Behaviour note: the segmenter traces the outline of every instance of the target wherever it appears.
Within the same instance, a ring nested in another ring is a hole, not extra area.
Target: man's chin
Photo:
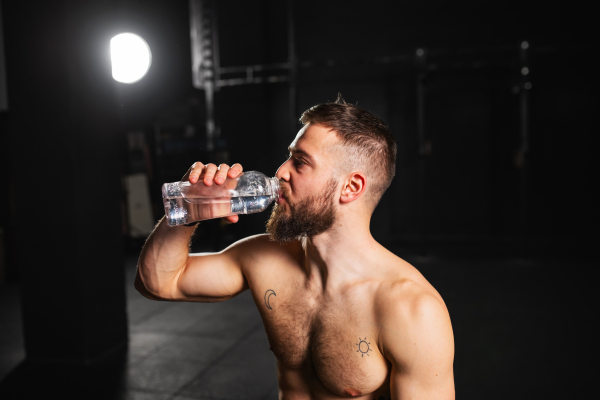
[[[284,245],[292,242],[301,239],[301,236],[297,237],[285,237],[277,236],[271,233],[270,235],[269,233],[269,240],[277,243],[281,245]]]
[[[289,207],[284,207],[280,204],[276,204],[273,209],[270,217],[267,223],[266,230],[271,240],[280,243],[280,244],[287,243],[295,239],[295,237],[292,237],[288,229],[291,218]]]

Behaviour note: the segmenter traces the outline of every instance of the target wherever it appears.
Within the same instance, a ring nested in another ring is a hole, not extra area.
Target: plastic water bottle
[[[174,226],[186,224],[193,222],[239,214],[249,214],[263,211],[278,197],[280,192],[278,179],[268,177],[262,173],[255,171],[249,171],[241,174],[236,178],[232,179],[228,178],[222,185],[213,184],[207,187],[200,179],[197,183],[183,182],[165,183],[162,187],[162,194],[166,217],[169,226]]]

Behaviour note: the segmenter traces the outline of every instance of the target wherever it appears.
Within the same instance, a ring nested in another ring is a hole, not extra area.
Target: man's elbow
[[[134,284],[135,289],[143,296],[151,300],[163,301],[166,300],[150,292],[143,282],[138,272],[136,275],[135,279]]]

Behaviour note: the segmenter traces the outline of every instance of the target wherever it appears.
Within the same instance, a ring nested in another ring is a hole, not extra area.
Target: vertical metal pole
[[[212,42],[212,55],[214,75],[214,79],[215,83],[217,82],[220,78],[220,58],[219,41],[218,18],[218,14],[217,9],[218,1],[211,1],[211,20]],[[215,84],[215,90],[215,91],[219,91],[219,87]]]
[[[215,2],[211,0],[190,0],[190,30],[192,61],[192,68],[193,86],[205,91],[206,133],[206,149],[211,157],[210,153],[214,150],[214,145],[215,137],[218,132],[215,122],[214,103],[214,94],[218,77],[219,60],[217,31]]]
[[[204,21],[203,31],[202,33],[204,44],[205,58],[202,65],[203,69],[205,98],[206,120],[206,137],[207,141],[206,146],[210,159],[214,150],[215,131],[214,108],[215,69],[214,60],[214,36],[213,7],[214,5],[212,0],[203,0],[203,12],[201,16]]]
[[[294,5],[293,0],[288,0],[288,58],[290,65],[289,94],[290,129],[291,133],[295,134],[297,130],[297,82],[298,64],[296,52],[295,24],[294,11]]]
[[[527,41],[523,41],[520,45],[520,65],[521,85],[519,97],[520,131],[521,145],[517,157],[517,165],[521,170],[520,195],[520,221],[521,239],[525,242],[528,230],[528,162],[529,140],[529,91],[532,86],[529,76],[530,72],[528,60],[528,51],[530,46]]]
[[[427,208],[426,203],[427,199],[426,192],[426,158],[429,153],[425,130],[425,83],[426,51],[422,47],[416,50],[416,65],[417,69],[416,84],[416,101],[417,133],[419,145],[418,153],[419,159],[419,175],[418,179],[419,189],[419,209],[420,223],[419,230],[423,255],[427,254]]]
[[[219,87],[217,83],[220,78],[220,57],[219,46],[218,23],[218,18],[217,7],[218,1],[211,0],[211,20],[212,42],[213,75],[211,83],[211,113],[213,136],[214,140],[219,139],[221,133],[219,124],[216,120],[215,109],[215,93],[219,91]]]
[[[206,137],[207,141],[206,145],[208,153],[212,153],[214,149],[215,130],[214,111],[214,85],[213,81],[207,79],[204,84],[205,98],[206,122]]]

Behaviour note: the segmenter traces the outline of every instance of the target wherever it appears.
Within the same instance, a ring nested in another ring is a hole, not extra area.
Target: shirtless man
[[[168,227],[163,218],[145,244],[139,260],[136,288],[146,297],[156,300],[210,302],[227,300],[249,289],[262,318],[271,348],[276,358],[281,399],[335,399],[351,397],[361,399],[454,399],[453,359],[454,353],[453,335],[448,311],[440,295],[415,268],[386,249],[373,239],[369,229],[371,214],[394,176],[396,149],[393,138],[383,123],[371,114],[342,100],[309,108],[302,117],[303,126],[289,147],[290,157],[277,171],[282,193],[267,224],[267,233],[243,239],[218,253],[187,254],[194,227]],[[205,185],[222,184],[226,177],[234,178],[242,172],[242,165],[206,165],[196,162],[184,177],[192,183],[202,180]],[[238,216],[229,216],[229,222],[238,222]]]

